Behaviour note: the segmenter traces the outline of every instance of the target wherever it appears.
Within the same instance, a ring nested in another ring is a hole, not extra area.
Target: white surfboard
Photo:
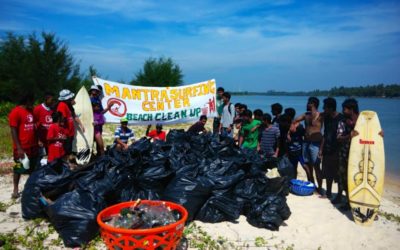
[[[84,127],[84,133],[76,123],[75,125],[76,135],[73,142],[73,152],[77,152],[77,163],[81,165],[87,164],[90,160],[92,154],[93,148],[94,131],[93,122],[93,113],[92,106],[89,95],[85,87],[83,86],[76,95],[75,99],[75,103],[74,107],[76,116],[80,119]]]
[[[358,135],[352,138],[349,157],[348,168],[348,189],[350,205],[352,209],[353,217],[356,223],[364,226],[368,226],[372,224],[379,208],[384,186],[385,162],[384,146],[383,137],[379,134],[382,131],[378,116],[375,111],[364,111],[360,113],[354,130],[358,132]]]

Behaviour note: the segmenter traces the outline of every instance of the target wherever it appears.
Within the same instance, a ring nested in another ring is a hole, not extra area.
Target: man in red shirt
[[[50,126],[52,123],[52,115],[54,111],[52,108],[53,108],[54,102],[53,94],[49,93],[46,93],[44,102],[38,105],[34,108],[33,113],[36,124],[38,138],[40,147],[45,147],[47,153],[48,151],[48,145],[46,137],[47,137],[48,130]]]
[[[67,139],[65,142],[65,146],[66,154],[68,155],[72,153],[72,144],[75,134],[75,129],[74,120],[80,126],[82,131],[84,132],[84,128],[80,120],[75,114],[73,107],[75,103],[74,99],[73,99],[75,95],[70,91],[66,89],[64,89],[60,91],[58,101],[59,99],[59,103],[57,106],[57,111],[61,113],[64,118],[66,118],[66,124],[65,124]]]
[[[35,123],[33,113],[32,113],[34,98],[32,94],[28,94],[23,97],[19,103],[19,105],[12,109],[9,115],[9,122],[13,143],[13,157],[16,164],[14,168],[13,185],[13,189],[12,198],[17,198],[20,196],[18,187],[21,174],[30,174],[34,169],[38,161],[38,143],[36,133]],[[22,166],[21,160],[25,158],[25,154],[29,161],[29,166]]]
[[[51,162],[56,159],[65,156],[65,153],[64,144],[67,138],[65,129],[64,127],[65,123],[64,121],[65,119],[60,112],[54,112],[52,116],[53,123],[51,124],[47,134],[48,146],[48,162]]]
[[[166,132],[164,131],[162,131],[162,124],[156,124],[156,129],[149,132],[150,128],[151,128],[151,124],[149,125],[148,126],[146,132],[146,136],[150,137],[154,140],[152,141],[159,140],[166,141]]]

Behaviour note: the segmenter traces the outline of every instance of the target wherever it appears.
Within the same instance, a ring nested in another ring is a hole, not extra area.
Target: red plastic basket
[[[160,227],[148,229],[125,229],[113,227],[104,223],[102,219],[119,213],[122,208],[126,208],[134,205],[135,201],[125,202],[114,205],[103,210],[98,214],[97,219],[100,229],[101,236],[108,249],[121,249],[125,250],[130,249],[175,249],[182,237],[184,226],[188,216],[187,210],[182,206],[171,202],[163,201],[158,201],[142,200],[140,204],[157,205],[163,203],[172,210],[178,211],[181,215],[181,219],[175,223]]]

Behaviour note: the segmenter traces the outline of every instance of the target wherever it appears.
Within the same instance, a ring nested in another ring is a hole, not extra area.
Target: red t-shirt
[[[17,106],[10,112],[9,117],[9,123],[10,127],[15,127],[18,133],[18,137],[22,148],[26,152],[28,156],[32,156],[31,153],[33,151],[29,149],[38,147],[36,134],[35,127],[34,117],[31,111],[26,109],[21,106]],[[14,141],[13,146],[14,151],[16,151],[17,147]]]
[[[166,141],[166,133],[165,131],[161,131],[160,135],[159,133],[158,135],[157,130],[153,130],[149,132],[148,136],[154,139],[155,140],[159,140]]]
[[[33,113],[37,128],[38,139],[42,142],[47,146],[47,139],[46,141],[47,132],[49,128],[52,123],[52,116],[53,110],[47,107],[43,104],[38,104],[34,109]]]
[[[74,118],[72,117],[72,113],[69,108],[67,104],[63,102],[60,102],[57,108],[57,111],[61,112],[62,116],[67,119],[66,126],[66,135],[69,137],[73,137],[75,134],[74,122]]]
[[[61,157],[65,155],[64,144],[64,140],[49,141],[55,139],[66,138],[66,132],[65,128],[61,127],[56,123],[54,123],[50,125],[47,136],[47,140],[49,140],[48,151],[48,162],[50,162],[57,158]]]

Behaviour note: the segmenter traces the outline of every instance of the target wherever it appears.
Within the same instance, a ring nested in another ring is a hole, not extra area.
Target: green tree
[[[80,65],[76,64],[65,43],[59,39],[52,33],[47,33],[43,32],[39,39],[34,32],[28,36],[16,35],[8,32],[0,43],[0,99],[2,100],[15,102],[19,99],[21,94],[31,91],[35,94],[36,99],[41,99],[46,91],[50,91],[56,94],[63,88],[67,88],[72,91],[76,91],[80,85],[79,66]]]
[[[101,76],[98,72],[94,67],[93,65],[90,65],[88,69],[88,70],[87,74],[83,76],[81,81],[81,85],[85,86],[85,87],[88,91],[90,88],[94,83],[92,79],[93,76],[101,77]]]
[[[162,57],[158,59],[150,58],[145,61],[143,68],[143,70],[141,70],[136,74],[136,78],[130,83],[139,86],[154,86],[158,87],[171,86],[180,86],[183,82],[183,75],[179,66],[173,62],[171,58],[166,58],[168,59]]]

